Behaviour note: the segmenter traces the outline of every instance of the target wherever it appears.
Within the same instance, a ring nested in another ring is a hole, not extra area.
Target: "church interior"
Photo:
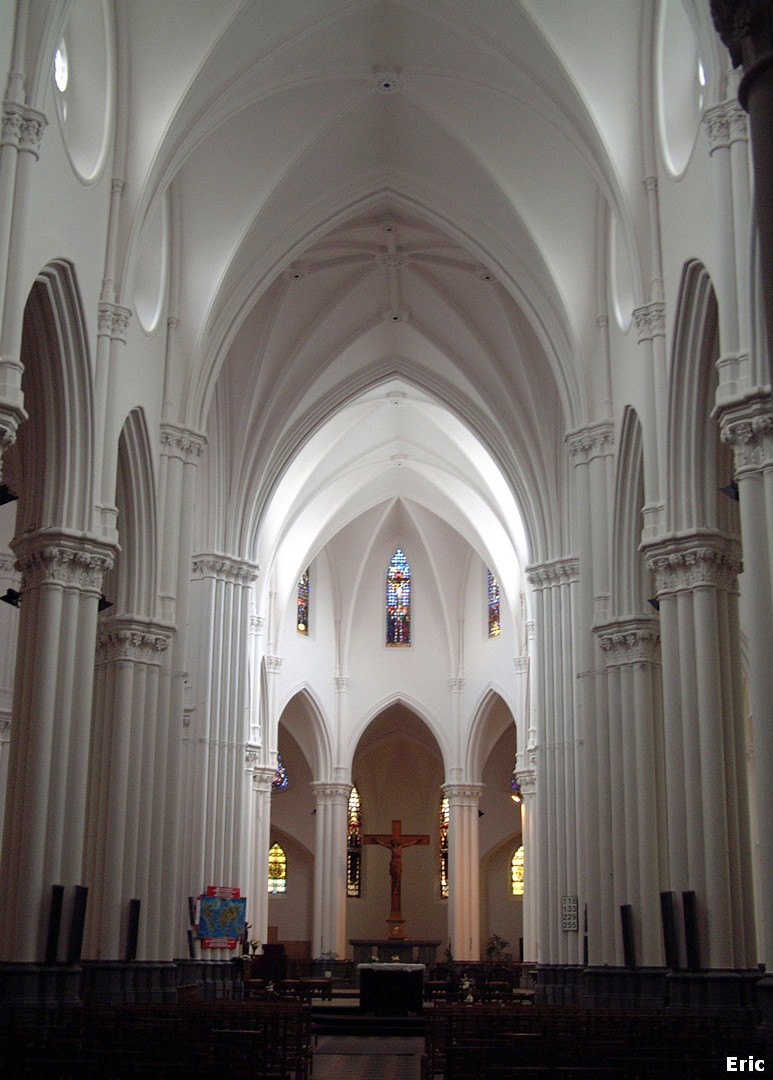
[[[533,1007],[741,1016],[773,1043],[773,751],[773,406],[773,13],[763,0],[5,0],[0,5],[0,62],[5,75],[0,177],[0,797],[1,821],[0,1003],[170,1002],[183,984],[217,996],[266,956],[322,979],[392,962],[432,973],[502,962]],[[205,897],[227,916],[205,936]]]

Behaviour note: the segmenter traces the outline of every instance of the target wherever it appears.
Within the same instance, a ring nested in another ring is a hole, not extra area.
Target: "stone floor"
[[[419,1080],[421,1057],[424,1050],[424,1040],[419,1038],[385,1037],[321,1036],[314,1050],[313,1080]]]

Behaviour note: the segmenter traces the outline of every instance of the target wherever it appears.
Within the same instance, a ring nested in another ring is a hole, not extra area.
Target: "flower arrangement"
[[[466,1003],[472,1003],[474,1000],[474,983],[465,973],[460,980],[460,988],[462,1000]]]
[[[376,964],[374,963],[379,963],[379,957],[377,953],[372,953],[370,957],[370,962]]]
[[[397,954],[393,954],[391,957],[391,962],[394,963],[399,963],[400,961],[400,956]]]

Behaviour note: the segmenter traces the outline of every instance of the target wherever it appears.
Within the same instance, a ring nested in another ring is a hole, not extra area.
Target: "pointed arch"
[[[465,759],[467,779],[471,782],[480,782],[485,764],[493,748],[508,726],[512,725],[515,750],[519,744],[517,719],[505,693],[501,690],[488,686],[473,714]],[[512,765],[516,763],[514,754]]]
[[[133,409],[126,419],[118,443],[116,496],[120,550],[114,567],[105,583],[105,593],[115,602],[114,615],[128,614],[150,619],[155,615],[158,592],[158,548],[157,509],[151,447],[144,410]]]
[[[31,289],[24,312],[21,357],[24,368],[22,383],[29,420],[20,426],[17,441],[8,455],[19,500],[17,533],[43,526],[90,534],[94,507],[94,409],[92,375],[84,318],[75,271],[70,263],[63,260],[51,263],[42,270]]]
[[[278,710],[277,729],[270,744],[275,747],[278,745],[278,726],[281,722],[293,737],[304,754],[315,780],[324,781],[332,779],[332,751],[329,732],[330,725],[321,705],[308,684],[294,689],[287,697],[282,707]]]
[[[732,469],[723,459],[729,456],[730,450],[720,442],[717,423],[712,415],[718,379],[716,364],[719,357],[719,319],[717,301],[709,273],[700,261],[692,260],[683,269],[676,314],[672,359],[670,371],[667,461],[668,491],[667,518],[670,531],[678,532],[703,528],[723,528],[735,532],[729,507],[721,505],[717,496],[722,477]]]
[[[612,610],[628,615],[646,613],[646,595],[648,578],[639,546],[642,540],[644,496],[643,434],[640,420],[635,410],[629,407],[625,410],[620,434],[613,517],[613,560],[611,590]]]

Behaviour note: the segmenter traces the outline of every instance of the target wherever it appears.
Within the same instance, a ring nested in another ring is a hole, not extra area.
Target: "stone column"
[[[660,611],[664,692],[664,746],[669,848],[669,887],[676,892],[693,891],[696,897],[701,968],[729,971],[752,968],[756,962],[746,773],[737,609],[737,575],[740,569],[738,544],[718,534],[700,532],[665,540],[646,549],[647,562],[655,578]]]
[[[5,453],[15,441],[19,424],[26,418],[21,387],[23,368],[20,359],[24,307],[26,303],[28,284],[19,277],[24,261],[21,255],[26,249],[29,213],[28,202],[32,186],[31,171],[39,156],[39,146],[47,121],[44,115],[23,104],[22,78],[12,79],[8,97],[3,105],[2,134],[0,141],[0,479],[2,479],[2,461]]]
[[[251,939],[267,941],[268,915],[268,856],[270,844],[271,804],[272,783],[276,769],[259,764],[259,748],[248,746],[246,752],[246,766],[251,775],[251,811],[249,820],[250,850],[247,902],[247,919],[252,924]]]
[[[516,776],[521,794],[521,810],[522,842],[524,850],[523,938],[523,961],[527,964],[535,964],[537,956],[537,939],[539,887],[536,851],[535,809],[537,784],[536,765],[536,750],[530,750],[525,756],[526,766],[516,771]]]
[[[721,439],[733,447],[736,477],[738,488],[744,561],[744,625],[748,664],[748,690],[753,722],[755,786],[762,931],[761,954],[769,969],[773,963],[773,771],[773,722],[771,716],[773,692],[773,547],[770,524],[773,519],[773,413],[770,395],[766,393],[750,398],[722,412],[720,423]],[[771,1003],[771,1042],[773,1038],[773,1007]],[[768,977],[770,991],[773,995],[773,981]]]
[[[12,704],[16,658],[19,610],[4,602],[0,611],[0,822],[4,805],[7,782],[9,746],[12,710]],[[12,555],[0,553],[0,596],[4,596],[8,588],[19,592],[20,584],[19,575],[15,568],[15,561]]]
[[[105,572],[113,565],[113,550],[86,538],[51,529],[26,534],[12,543],[22,575],[20,620],[13,711],[14,738],[11,745],[0,880],[13,884],[0,926],[0,956],[7,961],[32,963],[44,960],[52,885],[64,885],[69,899],[72,888],[83,884],[83,861],[98,602]]]
[[[184,802],[184,848],[191,856],[186,880],[193,896],[210,885],[232,886],[247,890],[246,869],[243,863],[243,790],[248,779],[244,770],[244,749],[249,739],[249,640],[251,587],[257,576],[257,567],[240,560],[216,554],[201,554],[194,557],[191,590],[191,629],[189,634],[190,690],[194,701],[186,742]]]
[[[665,342],[665,304],[661,301],[655,301],[632,311],[637,334],[637,341],[644,358],[646,376],[643,380],[645,394],[640,411],[644,431],[643,448],[645,503],[643,510],[643,536],[645,540],[654,540],[662,534],[664,522],[663,493],[665,486],[665,414],[659,403],[667,400]]]
[[[171,630],[139,619],[120,617],[104,621],[99,629],[95,683],[94,719],[87,821],[86,879],[91,893],[85,952],[91,959],[117,960],[125,958],[128,906],[131,899],[141,900],[141,918],[137,959],[145,959],[144,910],[148,896],[157,886],[141,856],[150,841],[148,814],[148,793],[154,789],[154,727],[157,715],[162,661],[171,637]]]
[[[583,962],[580,926],[568,931],[562,915],[564,904],[577,902],[579,911],[583,910],[584,898],[580,896],[578,834],[578,735],[576,730],[574,601],[579,569],[577,559],[564,559],[527,567],[527,577],[534,590],[534,607],[539,663],[534,674],[539,703],[537,764],[539,779],[536,798],[538,877],[540,890],[539,907],[539,964],[544,965],[577,965]]]
[[[620,752],[612,764],[612,788],[620,792],[619,816],[623,843],[619,868],[621,884],[616,893],[617,904],[630,904],[633,913],[635,957],[637,967],[658,967],[663,963],[660,905],[660,881],[665,865],[660,858],[665,855],[663,808],[665,800],[662,728],[659,629],[655,618],[631,618],[595,628],[605,657],[610,721],[617,731],[616,741]],[[617,919],[616,936],[621,937],[620,923]],[[618,951],[622,957],[622,943],[620,939]]]
[[[449,805],[449,928],[452,952],[455,960],[480,961],[479,815],[478,808],[483,786],[479,784],[464,784],[452,783],[443,785],[443,793],[447,796]]]
[[[184,712],[184,688],[188,658],[187,654],[188,612],[196,466],[205,442],[203,436],[171,424],[163,424],[161,434],[160,482],[163,535],[160,570],[162,623],[176,628],[164,658],[164,673],[154,734],[154,783],[149,811],[151,824],[148,846],[143,853],[147,874],[152,876],[156,886],[148,898],[146,922],[146,947],[149,955],[159,960],[169,960],[185,954],[188,919],[187,899],[181,874],[181,767]]]
[[[314,782],[312,787],[316,801],[315,826],[314,900],[312,949],[315,958],[330,953],[342,959],[345,954],[345,927],[347,827],[348,798],[352,788],[350,784]]]
[[[729,51],[733,66],[744,68],[739,88],[739,102],[749,115],[754,176],[755,210],[759,235],[760,265],[764,303],[769,365],[769,381],[773,385],[773,13],[769,0],[711,0],[711,8],[716,28]]]

